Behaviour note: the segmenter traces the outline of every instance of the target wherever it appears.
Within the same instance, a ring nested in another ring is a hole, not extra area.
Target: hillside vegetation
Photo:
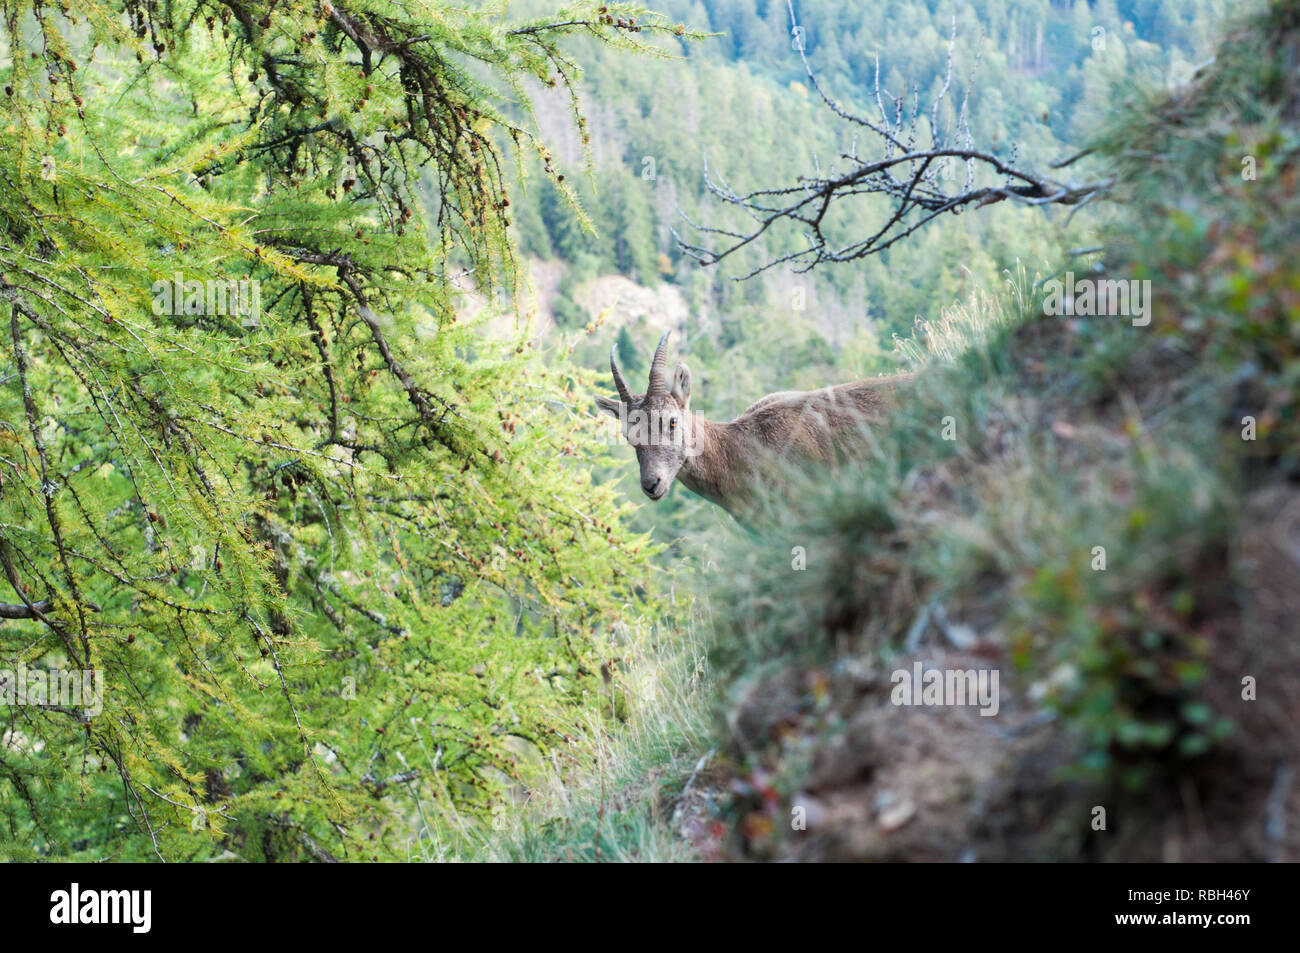
[[[709,644],[715,726],[706,748],[677,754],[680,789],[594,797],[549,830],[556,845],[598,830],[615,845],[630,816],[674,825],[704,858],[798,860],[1294,860],[1300,858],[1300,786],[1293,781],[1300,736],[1300,600],[1293,582],[1300,574],[1300,203],[1295,165],[1300,136],[1300,8],[1281,2],[1230,26],[1216,58],[1173,92],[1144,87],[1119,107],[1091,144],[1121,181],[1110,197],[1103,250],[1034,276],[1019,268],[923,325],[897,356],[922,371],[915,393],[876,440],[870,460],[833,480],[800,489],[776,531],[734,535],[710,552],[718,567],[704,576],[718,628]],[[972,708],[897,707],[891,700],[893,671],[932,668],[1000,671],[1002,700],[996,718]],[[1045,282],[1069,270],[1082,277],[1151,281],[1152,321],[1044,314]],[[615,802],[624,813],[619,827],[591,822]]]
[[[704,185],[705,168],[739,190],[787,185],[865,141],[829,111],[812,88],[793,44],[787,0],[730,0],[708,3],[668,0],[663,12],[693,29],[718,34],[699,40],[654,40],[676,59],[639,60],[598,48],[583,51],[584,130],[570,130],[568,97],[541,89],[536,104],[539,122],[554,144],[555,163],[585,213],[590,230],[546,184],[526,176],[513,197],[513,228],[522,256],[536,264],[539,310],[556,316],[558,335],[532,329],[582,365],[603,369],[615,339],[629,374],[642,375],[661,331],[675,320],[675,345],[694,372],[701,408],[717,420],[734,416],[763,394],[896,370],[893,337],[911,338],[915,324],[977,291],[996,288],[1007,270],[1049,271],[1073,248],[1092,246],[1108,210],[1091,203],[1074,217],[1004,202],[923,230],[886,252],[845,267],[799,274],[781,268],[742,282],[733,279],[788,250],[799,237],[794,230],[766,235],[746,254],[703,269],[681,253],[672,230],[694,239],[687,220],[717,224],[721,210]],[[952,90],[938,120],[948,124],[965,101],[975,142],[1003,159],[1019,158],[1039,168],[1077,152],[1113,110],[1117,90],[1179,83],[1212,54],[1224,4],[1215,0],[1176,4],[1030,0],[849,5],[814,0],[795,5],[801,41],[824,89],[850,108],[875,107],[878,56],[881,95],[913,95],[928,105],[943,86],[952,39]],[[676,493],[655,509],[639,508],[632,525],[666,540],[698,535],[715,517],[687,494]],[[868,234],[883,224],[889,205],[867,197],[839,208],[845,234]],[[589,289],[617,278],[636,282],[644,291],[615,306]],[[632,499],[640,493],[621,467],[612,474]],[[664,289],[672,308],[646,303],[652,289]],[[527,294],[518,301],[526,319],[534,304]],[[584,166],[584,136],[593,166]]]

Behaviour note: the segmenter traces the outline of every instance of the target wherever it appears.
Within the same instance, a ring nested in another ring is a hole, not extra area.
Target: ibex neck
[[[740,482],[736,471],[737,463],[732,457],[729,425],[716,423],[692,414],[691,423],[695,444],[695,452],[688,455],[676,478],[688,489],[735,514],[736,495]]]

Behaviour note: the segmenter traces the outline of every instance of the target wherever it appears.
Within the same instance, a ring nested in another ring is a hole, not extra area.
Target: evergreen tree
[[[628,49],[662,25],[623,5],[584,5],[523,23],[433,0],[313,2],[96,0],[82,8],[7,2],[0,40],[5,135],[0,140],[0,287],[6,336],[0,378],[0,662],[6,673],[89,672],[100,690],[70,703],[9,705],[0,753],[0,857],[189,858],[229,851],[244,859],[405,856],[405,828],[418,800],[436,827],[438,803],[463,813],[487,810],[518,746],[563,743],[594,703],[591,676],[618,654],[609,630],[645,570],[646,543],[616,528],[619,509],[608,489],[591,485],[588,383],[557,357],[491,341],[456,319],[459,277],[488,292],[514,284],[505,163],[537,164],[559,189],[564,179],[528,119],[525,79],[569,87],[577,72],[561,45],[576,31]],[[523,107],[523,120],[506,115],[505,99]]]

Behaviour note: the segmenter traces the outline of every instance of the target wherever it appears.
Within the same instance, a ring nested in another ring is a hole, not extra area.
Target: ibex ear
[[[689,367],[684,363],[678,363],[675,369],[670,393],[684,409],[688,409],[691,393],[691,387],[692,379]]]
[[[597,394],[595,398],[597,405],[602,409],[616,418],[620,417],[622,408],[622,404],[619,400]]]

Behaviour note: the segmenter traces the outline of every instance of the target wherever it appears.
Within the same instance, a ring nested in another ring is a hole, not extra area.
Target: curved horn
[[[663,333],[651,364],[647,396],[662,396],[667,390],[667,384],[665,372],[667,342],[671,332],[670,330]]]
[[[621,398],[624,403],[630,405],[632,402],[632,396],[619,367],[617,360],[617,341],[611,346],[610,359],[610,365],[616,387]]]

